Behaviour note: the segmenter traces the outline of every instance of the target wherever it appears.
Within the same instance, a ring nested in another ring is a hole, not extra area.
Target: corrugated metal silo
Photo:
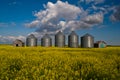
[[[51,37],[47,34],[45,34],[41,39],[41,46],[45,47],[49,47],[52,46],[52,41]]]
[[[65,45],[65,36],[60,30],[55,36],[55,46],[58,47],[64,47]]]
[[[85,33],[85,35],[81,37],[81,47],[84,48],[93,48],[94,46],[94,37],[91,35],[87,33],[86,35]]]
[[[79,44],[78,37],[78,36],[73,30],[70,35],[68,37],[68,47],[77,48]]]
[[[26,40],[26,46],[32,46],[30,47],[37,46],[37,38],[32,34],[28,36]]]

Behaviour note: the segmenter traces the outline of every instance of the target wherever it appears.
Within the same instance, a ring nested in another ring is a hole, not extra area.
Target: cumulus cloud
[[[38,21],[40,20],[36,20],[34,21],[33,21],[30,23],[29,24],[27,23],[24,25],[30,28],[38,27],[40,22]]]
[[[89,15],[85,17],[80,20],[75,21],[73,20],[67,22],[63,21],[61,21],[59,25],[62,27],[61,30],[61,31],[65,30],[65,33],[67,31],[76,30],[90,28],[94,26],[94,25],[101,24],[103,21],[103,14],[101,13],[96,13],[98,14]]]
[[[23,41],[25,41],[25,36],[20,35],[18,36],[4,36],[0,35],[0,43],[12,43],[14,40],[19,39]]]
[[[37,19],[31,22],[32,23],[25,24],[26,26],[31,27],[37,27],[37,30],[35,31],[40,32],[46,30],[50,32],[51,31],[56,31],[62,27],[58,25],[61,24],[62,20],[63,21],[69,22],[68,21],[77,19],[78,15],[82,12],[82,8],[81,10],[80,8],[73,5],[71,5],[67,2],[57,1],[57,3],[53,4],[52,2],[48,2],[46,6],[45,5],[45,10],[39,12],[34,14],[35,17],[36,15]]]
[[[110,19],[113,21],[120,21],[120,6],[117,6],[113,8],[114,10],[113,14],[110,16]]]
[[[43,33],[54,34],[59,31],[61,31],[68,32],[68,31],[81,29],[90,28],[94,26],[94,25],[101,24],[103,21],[103,17],[102,13],[100,13],[88,14],[88,11],[85,11],[82,7],[78,7],[74,5],[72,5],[67,2],[57,1],[56,3],[48,2],[46,6],[45,4],[45,10],[40,11],[34,14],[34,15],[36,18],[37,19],[29,23],[24,24],[27,25],[25,26],[32,28],[36,28],[36,32],[39,33]]]
[[[61,1],[57,1],[57,3],[53,4],[52,2],[48,2],[48,4],[46,6],[46,10],[45,11],[41,11],[34,15],[38,17],[38,19],[42,19],[42,23],[48,22],[49,20],[53,20],[54,21],[55,19],[55,22],[57,17],[58,21],[60,19],[70,20],[71,19],[76,19],[78,15],[81,11],[81,9],[75,6],[70,4],[67,2],[65,2],[65,3]]]
[[[90,15],[84,18],[83,19],[84,22],[88,24],[98,24],[103,22],[103,14],[102,13],[98,13],[96,14]]]

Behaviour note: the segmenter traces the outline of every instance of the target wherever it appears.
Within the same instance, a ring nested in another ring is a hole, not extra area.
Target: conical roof
[[[86,34],[81,37],[94,37],[88,33],[86,33]]]
[[[26,38],[37,38],[32,34],[31,34]]]
[[[51,37],[47,34],[46,34],[41,38],[49,38]]]
[[[72,31],[69,36],[76,35],[76,36],[78,35],[74,32],[76,31]]]
[[[18,42],[22,42],[23,44],[22,40],[17,39],[13,42],[15,43]]]
[[[56,35],[64,35],[63,32],[59,31]]]

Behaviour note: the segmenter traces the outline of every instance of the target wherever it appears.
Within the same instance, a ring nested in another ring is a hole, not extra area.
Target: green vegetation
[[[39,47],[13,47],[9,45],[0,45],[0,80],[120,80],[120,47],[116,47],[100,48],[92,48],[88,49],[80,48],[59,48],[51,47],[53,48],[47,47],[49,48]]]

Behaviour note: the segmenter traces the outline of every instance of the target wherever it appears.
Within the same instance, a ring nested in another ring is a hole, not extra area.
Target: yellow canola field
[[[41,47],[15,47],[8,45],[0,45],[0,80],[120,80],[120,47],[116,47],[98,48],[65,48],[47,47],[49,48]]]

